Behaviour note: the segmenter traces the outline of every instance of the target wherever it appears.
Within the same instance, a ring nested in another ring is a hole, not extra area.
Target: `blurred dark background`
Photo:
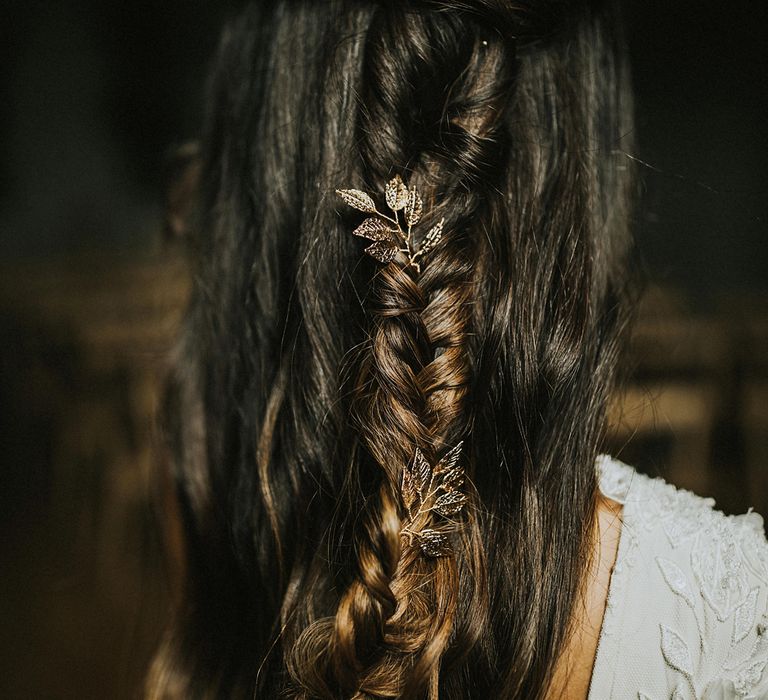
[[[160,537],[147,506],[153,496],[159,386],[190,284],[179,244],[163,234],[164,163],[170,150],[197,135],[206,67],[225,17],[243,3],[166,0],[162,3],[4,1],[0,33],[0,449],[0,620],[2,624],[0,698],[136,698],[144,667],[169,609],[168,569],[160,556]],[[644,200],[635,226],[640,258],[649,281],[634,335],[628,389],[616,398],[613,433],[606,449],[641,469],[715,498],[726,512],[768,511],[768,244],[766,225],[766,9],[762,3],[625,1],[637,99],[637,139]]]

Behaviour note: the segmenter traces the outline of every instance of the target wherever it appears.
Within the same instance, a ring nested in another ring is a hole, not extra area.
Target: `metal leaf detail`
[[[464,482],[464,475],[462,467],[456,467],[443,473],[442,474],[441,480],[443,487],[452,487],[459,488]]]
[[[391,262],[395,257],[398,251],[398,247],[395,243],[388,241],[377,241],[370,245],[364,251],[380,262],[385,263]]]
[[[397,175],[386,184],[385,195],[387,206],[394,211],[398,211],[404,208],[408,200],[408,191],[404,184],[400,175]]]
[[[396,231],[392,230],[390,226],[385,222],[378,218],[370,217],[364,220],[353,232],[354,235],[363,237],[373,241],[378,241],[387,240],[395,243],[395,237]]]
[[[435,468],[435,473],[438,474],[452,470],[456,467],[460,456],[463,445],[463,441],[460,441],[457,445],[447,452],[439,461]]]
[[[466,496],[462,493],[458,491],[450,491],[439,496],[435,502],[434,509],[443,516],[450,516],[459,512],[467,501]]]
[[[350,206],[361,211],[369,213],[376,213],[376,208],[373,200],[367,193],[354,189],[345,189],[343,190],[336,190],[336,193]]]
[[[423,502],[425,495],[425,491],[431,479],[432,473],[431,467],[419,448],[416,448],[412,465],[412,471],[414,486],[419,497],[419,501]]]
[[[413,459],[403,470],[400,482],[401,494],[408,516],[408,524],[401,533],[408,536],[410,542],[416,542],[427,556],[443,556],[451,551],[448,535],[438,529],[423,527],[426,517],[432,513],[447,518],[456,515],[466,505],[467,497],[459,489],[464,479],[463,470],[458,463],[463,442],[461,442],[445,454],[433,468],[420,449],[416,448]]]
[[[409,227],[416,225],[421,218],[422,210],[422,199],[415,187],[412,187],[408,193],[408,198],[405,207],[405,219]]]
[[[451,553],[450,541],[446,535],[433,529],[425,529],[414,536],[424,554],[430,557],[436,557],[445,556]]]
[[[431,228],[427,235],[426,239],[431,240],[437,238],[441,236],[444,224],[444,219],[441,219],[436,225]]]
[[[406,508],[409,513],[416,504],[418,494],[410,468],[406,467],[402,472],[401,477],[401,495]]]

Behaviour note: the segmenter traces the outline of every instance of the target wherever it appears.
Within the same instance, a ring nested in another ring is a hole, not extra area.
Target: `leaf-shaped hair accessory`
[[[459,512],[463,507],[466,501],[466,496],[458,490],[453,490],[443,494],[436,499],[434,509],[443,516],[450,516]]]
[[[395,258],[399,249],[398,248],[397,244],[387,241],[377,241],[365,248],[365,252],[366,252],[377,260],[382,263],[389,263]]]
[[[443,226],[444,224],[444,219],[441,219],[437,224],[430,229],[425,238],[424,243],[420,251],[423,254],[427,252],[435,246],[439,242],[442,237]]]
[[[375,213],[376,209],[374,201],[367,193],[354,189],[349,189],[347,190],[336,190],[336,193],[350,206],[361,211],[371,213]]]
[[[416,448],[412,465],[413,483],[419,498],[419,504],[423,503],[424,499],[425,490],[428,486],[433,472],[430,465],[419,448]]]
[[[408,191],[399,175],[396,175],[393,179],[388,182],[386,187],[385,194],[387,205],[392,211],[399,211],[406,205],[408,198]]]
[[[458,464],[463,442],[459,442],[456,446],[447,452],[433,468],[420,449],[416,448],[413,459],[403,470],[401,477],[401,495],[408,517],[408,523],[401,533],[409,538],[409,541],[417,543],[424,554],[431,557],[442,556],[450,553],[450,543],[445,533],[433,528],[418,528],[417,523],[422,516],[433,513],[446,518],[451,518],[462,510],[467,501],[467,496],[459,489],[464,480],[463,468]]]
[[[419,545],[424,554],[434,558],[449,555],[452,551],[449,539],[445,534],[432,529],[424,529],[414,535],[414,538]]]
[[[379,212],[372,197],[363,191],[355,189],[343,189],[335,191],[346,204],[360,211],[376,215],[365,219],[352,233],[375,242],[364,250],[381,263],[389,263],[401,252],[407,256],[408,263],[417,273],[421,271],[419,259],[432,250],[442,237],[444,220],[440,220],[425,236],[419,248],[415,249],[413,244],[412,229],[421,221],[423,205],[422,198],[415,186],[407,188],[400,175],[395,175],[385,186],[385,199],[392,216]]]
[[[353,232],[353,234],[359,236],[375,241],[390,240],[396,245],[396,240],[395,236],[397,232],[390,227],[384,220],[372,217],[368,217]]]
[[[463,440],[445,454],[435,467],[435,473],[442,474],[456,468],[457,466],[463,444]]]
[[[405,218],[409,228],[417,224],[421,218],[422,210],[422,199],[415,187],[412,187],[408,193],[407,202],[405,206]]]

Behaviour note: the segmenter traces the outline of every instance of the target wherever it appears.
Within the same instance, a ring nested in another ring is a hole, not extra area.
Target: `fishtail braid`
[[[471,441],[467,439],[472,419],[467,400],[473,372],[467,341],[472,332],[473,291],[479,270],[472,238],[482,234],[486,200],[507,156],[503,115],[514,72],[514,44],[467,13],[473,3],[461,3],[462,11],[446,11],[448,3],[433,3],[420,10],[386,6],[373,18],[367,41],[359,124],[363,177],[380,192],[397,182],[393,168],[403,168],[413,189],[425,194],[423,230],[441,225],[443,238],[416,264],[403,249],[376,271],[370,305],[371,331],[357,373],[351,417],[367,454],[379,468],[380,480],[360,512],[354,545],[358,573],[341,594],[335,616],[314,622],[295,643],[290,667],[304,697],[398,697],[437,697],[441,667],[455,637],[462,636],[464,654],[478,636],[477,609],[472,623],[462,619],[458,593],[464,577],[484,579],[484,559],[475,507],[459,522],[442,518],[429,509],[412,513],[403,497],[403,475],[419,458],[434,466],[452,447],[455,458],[465,439],[462,461],[471,479]],[[444,538],[453,530],[452,545],[426,555],[418,537],[429,530]],[[470,483],[463,485],[463,497],[473,503]]]

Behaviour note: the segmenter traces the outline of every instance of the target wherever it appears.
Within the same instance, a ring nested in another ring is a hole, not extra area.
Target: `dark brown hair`
[[[204,139],[199,233],[194,237],[195,290],[166,399],[172,474],[184,531],[185,585],[178,614],[149,676],[152,697],[439,698],[543,698],[568,634],[572,609],[586,566],[597,493],[595,468],[628,307],[625,259],[629,213],[631,108],[620,32],[612,9],[586,2],[375,2],[287,0],[253,5],[227,27],[212,74]],[[349,234],[363,216],[343,205],[333,191],[347,186],[379,194],[396,173],[423,192],[426,224],[444,219],[444,236],[419,273],[400,258],[384,265],[363,254],[361,240]],[[451,554],[429,558],[400,534],[406,518],[399,482],[417,447],[433,462],[461,440],[467,502],[456,528],[431,515],[418,525],[449,528]]]

